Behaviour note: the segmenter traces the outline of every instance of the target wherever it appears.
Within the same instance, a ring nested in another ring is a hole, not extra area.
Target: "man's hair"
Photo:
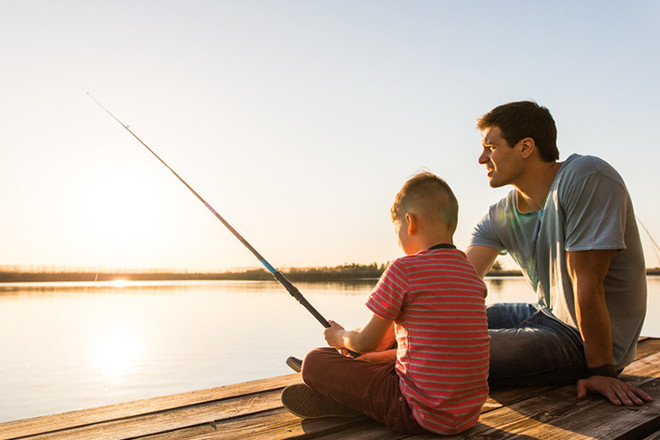
[[[532,101],[519,101],[498,106],[478,119],[477,125],[480,130],[492,127],[499,128],[504,138],[511,147],[528,136],[534,140],[542,159],[548,163],[559,159],[559,154],[556,143],[557,133],[555,122],[548,109]]]
[[[430,172],[426,171],[418,173],[409,179],[403,186],[396,196],[391,211],[392,221],[400,220],[408,211],[430,219],[439,218],[445,223],[451,231],[455,231],[458,220],[458,202],[449,185],[442,179]]]

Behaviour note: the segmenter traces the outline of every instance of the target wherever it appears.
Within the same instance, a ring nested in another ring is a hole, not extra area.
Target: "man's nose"
[[[479,156],[478,161],[481,164],[485,164],[490,161],[489,157],[488,150],[484,148],[481,155]]]

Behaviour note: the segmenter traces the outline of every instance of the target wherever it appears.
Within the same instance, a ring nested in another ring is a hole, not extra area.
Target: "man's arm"
[[[476,268],[478,275],[482,278],[486,275],[494,263],[500,252],[499,250],[486,246],[473,245],[475,246],[469,246],[466,251],[466,255],[469,262]]]
[[[578,325],[583,341],[585,353],[587,368],[595,368],[613,364],[613,352],[610,319],[605,299],[604,282],[611,261],[616,254],[617,250],[590,250],[588,251],[567,251],[566,256],[567,269],[573,286],[576,314]],[[640,405],[653,399],[643,391],[625,383],[614,377],[594,375],[585,379],[578,381],[578,397],[583,397],[590,391],[598,393],[609,399],[614,405]]]

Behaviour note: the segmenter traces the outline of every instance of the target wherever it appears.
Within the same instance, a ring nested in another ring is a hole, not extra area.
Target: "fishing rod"
[[[143,141],[126,125],[122,122],[87,91],[87,95],[125,129],[138,141],[194,194],[215,216],[262,264],[271,274],[288,292],[292,296],[302,305],[326,328],[330,327],[329,323],[304,297],[301,293],[280,271],[276,269],[243,237],[203,198],[181,177]]]

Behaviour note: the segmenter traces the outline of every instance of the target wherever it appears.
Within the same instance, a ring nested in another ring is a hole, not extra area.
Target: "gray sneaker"
[[[300,372],[302,367],[302,360],[298,358],[291,356],[287,358],[286,363],[288,366],[296,372]]]
[[[306,385],[302,384],[298,384],[288,386],[283,390],[281,398],[283,405],[292,413],[302,418],[341,417],[354,417],[360,415],[360,413],[332,400],[313,390]]]

